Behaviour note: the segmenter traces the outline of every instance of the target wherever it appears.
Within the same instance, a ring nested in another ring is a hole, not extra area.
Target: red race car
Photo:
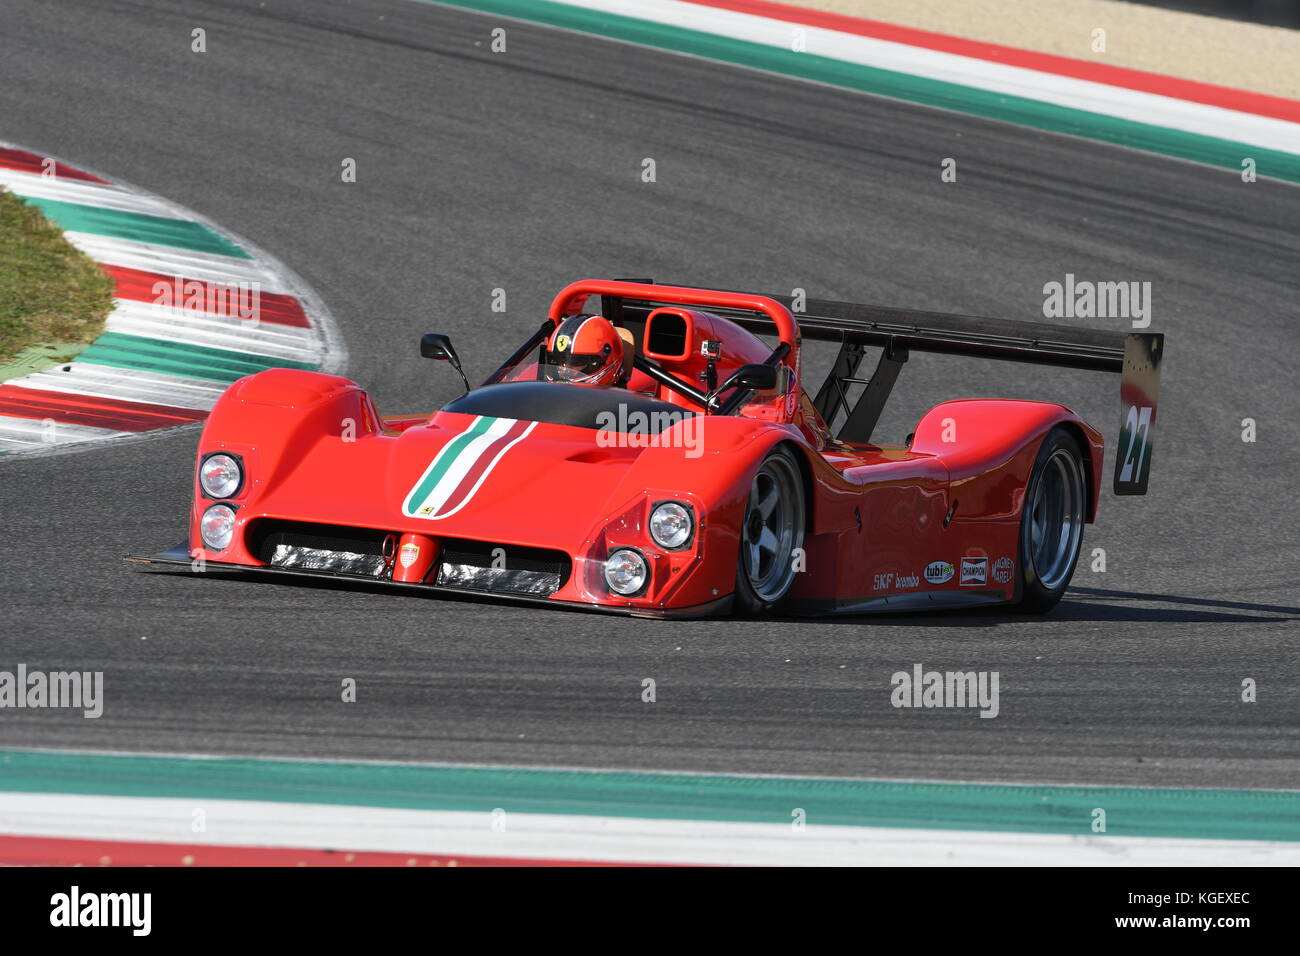
[[[664,617],[783,611],[808,613],[919,610],[1003,603],[1042,613],[1061,599],[1076,565],[1084,523],[1094,521],[1102,479],[1103,443],[1099,433],[1059,403],[1011,400],[947,400],[924,415],[904,445],[873,445],[870,434],[909,353],[929,351],[1122,373],[1122,429],[1113,487],[1120,495],[1146,492],[1164,338],[808,300],[794,313],[790,298],[624,281],[587,280],[562,290],[541,327],[488,379],[430,416],[384,418],[361,386],[337,376],[280,368],[234,382],[214,407],[201,436],[187,540],[146,561],[196,568],[364,578],[386,586],[475,593],[552,605]],[[825,382],[811,395],[800,377],[801,338],[839,343],[839,353]],[[448,337],[430,333],[420,342],[423,355],[461,365]],[[865,352],[880,349],[874,374],[856,377]]]

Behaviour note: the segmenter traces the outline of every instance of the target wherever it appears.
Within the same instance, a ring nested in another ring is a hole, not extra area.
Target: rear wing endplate
[[[1126,335],[1121,382],[1121,429],[1113,482],[1114,493],[1118,495],[1141,495],[1146,493],[1151,464],[1152,438],[1157,409],[1163,351],[1163,335],[1158,333],[1131,333]]]

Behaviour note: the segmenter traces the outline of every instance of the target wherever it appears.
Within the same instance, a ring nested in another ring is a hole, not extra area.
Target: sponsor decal
[[[987,574],[988,560],[987,556],[972,557],[968,556],[961,559],[960,586],[978,586],[987,584]]]
[[[944,561],[934,561],[927,565],[923,572],[925,580],[931,584],[945,584],[953,578],[955,571],[954,567],[951,563]]]
[[[561,335],[557,337],[554,350],[562,352],[567,350],[570,343],[570,339],[568,335]]]
[[[1013,569],[1013,563],[1010,558],[1005,556],[998,559],[993,565],[992,575],[995,582],[1002,584],[1010,583]]]
[[[409,568],[413,566],[418,559],[420,550],[419,546],[413,543],[407,543],[401,547],[400,551],[399,560],[403,568]]]
[[[873,575],[873,590],[877,591],[914,588],[918,586],[920,579],[916,573],[909,574],[905,573],[890,572]]]
[[[476,416],[465,431],[448,441],[438,453],[406,497],[403,515],[437,521],[455,514],[469,502],[504,455],[536,427],[537,422],[524,422],[514,419]]]

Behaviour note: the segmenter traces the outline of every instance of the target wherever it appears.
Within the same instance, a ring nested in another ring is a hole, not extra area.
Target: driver
[[[608,319],[598,314],[575,314],[562,320],[547,343],[544,360],[548,380],[613,387],[625,386],[629,375],[627,356],[630,352],[630,333],[614,327]]]

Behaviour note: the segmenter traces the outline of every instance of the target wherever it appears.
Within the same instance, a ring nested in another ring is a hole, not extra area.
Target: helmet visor
[[[606,365],[609,359],[609,348],[597,353],[577,353],[570,351],[558,351],[548,350],[545,357],[548,374],[552,381],[576,381],[592,376]]]

